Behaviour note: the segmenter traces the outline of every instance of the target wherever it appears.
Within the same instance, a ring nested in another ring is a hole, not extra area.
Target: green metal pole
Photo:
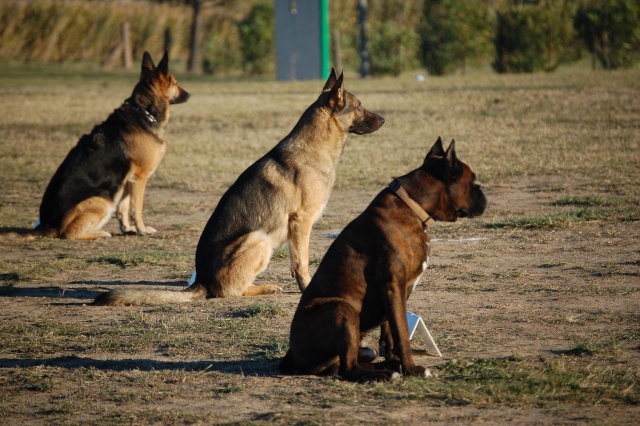
[[[321,52],[321,74],[323,79],[327,79],[330,71],[330,42],[329,19],[329,10],[328,6],[329,0],[320,0],[320,40],[321,44],[320,48]]]

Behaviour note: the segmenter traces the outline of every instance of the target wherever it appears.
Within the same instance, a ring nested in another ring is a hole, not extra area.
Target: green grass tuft
[[[283,307],[277,304],[270,302],[256,302],[248,307],[247,309],[249,316],[257,316],[271,318],[275,317],[284,313],[285,311]]]
[[[636,207],[629,207],[622,209],[603,208],[598,207],[594,208],[586,208],[569,211],[518,217],[511,216],[504,219],[486,224],[484,228],[493,229],[514,229],[537,230],[549,230],[567,228],[588,221],[609,220],[632,221],[640,220],[640,209]]]
[[[128,267],[135,267],[143,264],[156,265],[160,265],[164,264],[168,261],[173,261],[176,257],[186,255],[182,253],[175,253],[159,250],[161,251],[148,251],[126,252],[104,255],[88,259],[86,262],[91,263],[108,264],[118,266],[124,269]]]

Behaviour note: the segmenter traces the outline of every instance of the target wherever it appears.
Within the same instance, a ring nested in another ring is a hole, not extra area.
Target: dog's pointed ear
[[[445,150],[444,150],[441,137],[438,137],[437,141],[434,144],[431,148],[426,157],[425,160],[430,157],[435,156],[444,157],[445,155]]]
[[[152,71],[156,68],[155,67],[153,60],[150,54],[146,51],[145,51],[143,55],[143,57],[141,69],[142,73],[144,73],[148,71]]]
[[[161,73],[166,74],[168,73],[168,65],[169,61],[168,50],[165,50],[165,52],[160,62],[159,63],[157,68]]]
[[[323,91],[323,92],[327,92],[331,90],[335,84],[337,80],[337,73],[334,67],[332,66],[330,74],[324,86]]]
[[[447,171],[447,180],[451,181],[455,180],[459,178],[462,172],[462,168],[460,163],[457,157],[455,149],[455,140],[452,140],[445,154],[446,167]]]
[[[452,166],[457,162],[457,158],[455,150],[455,141],[453,138],[445,154],[445,157],[448,165]]]
[[[329,94],[329,106],[333,109],[341,109],[344,107],[345,103],[344,89],[343,84],[344,76],[343,71],[336,81]]]

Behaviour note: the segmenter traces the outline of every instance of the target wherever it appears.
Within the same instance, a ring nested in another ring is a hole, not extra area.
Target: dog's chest
[[[133,167],[133,174],[137,176],[142,175],[149,176],[154,173],[165,154],[167,146],[166,142],[155,135],[147,134],[139,134],[127,141],[127,149],[129,157]]]
[[[425,251],[423,256],[421,256],[425,259],[421,262],[420,267],[417,274],[417,277],[413,279],[410,290],[409,294],[413,292],[419,283],[423,275],[428,268],[430,260],[430,249],[431,249],[429,236],[427,234],[427,238],[425,242]]]

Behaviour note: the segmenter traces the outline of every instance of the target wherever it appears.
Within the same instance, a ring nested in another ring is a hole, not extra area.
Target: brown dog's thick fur
[[[186,102],[190,95],[177,84],[175,77],[168,70],[168,56],[166,52],[156,69],[150,54],[144,52],[140,79],[131,96],[102,123],[96,126],[90,134],[84,135],[63,161],[47,186],[40,207],[40,223],[36,233],[48,236],[79,240],[86,240],[112,236],[102,229],[115,211],[122,233],[153,234],[157,230],[144,224],[142,217],[143,201],[146,184],[165,154],[166,146],[163,134],[169,118],[169,105]],[[133,207],[134,227],[130,223],[130,207]]]
[[[411,353],[406,316],[406,301],[427,267],[429,237],[426,226],[414,211],[392,190],[387,188],[380,192],[364,212],[347,226],[329,248],[310,284],[303,293],[292,322],[290,336],[290,349],[281,362],[281,372],[288,374],[301,374],[338,375],[345,379],[355,381],[390,380],[402,374],[425,376],[430,374],[424,367],[415,365]],[[469,167],[456,158],[454,141],[445,153],[439,138],[426,157],[421,167],[395,180],[435,221],[455,221],[459,217],[474,217],[482,214],[486,206],[486,199],[479,186],[474,183],[475,176]],[[386,360],[378,363],[363,362],[358,359],[359,345],[363,336],[375,327],[381,327],[381,343],[384,347]]]
[[[177,302],[208,297],[252,296],[282,291],[280,287],[273,285],[253,285],[254,278],[267,267],[273,251],[285,243],[289,243],[291,271],[301,291],[306,287],[310,280],[308,269],[308,246],[312,225],[318,219],[330,196],[335,179],[336,169],[349,133],[362,134],[377,131],[385,121],[382,117],[364,109],[358,99],[344,89],[343,77],[332,70],[320,96],[304,113],[292,131],[269,152],[244,171],[222,197],[204,229],[196,250],[196,282],[184,292],[147,292],[117,291],[101,295],[94,303],[109,305],[134,305],[153,302],[154,293],[158,298],[157,303],[164,303],[172,299]]]

